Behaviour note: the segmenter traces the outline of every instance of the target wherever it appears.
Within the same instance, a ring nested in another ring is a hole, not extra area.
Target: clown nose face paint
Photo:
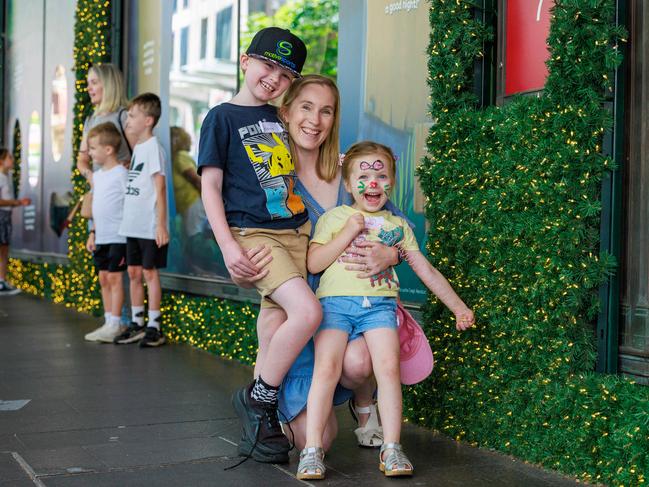
[[[389,193],[393,182],[382,154],[371,154],[361,160],[348,161],[347,163],[352,164],[352,170],[346,183],[346,188],[352,195],[355,202],[353,206],[357,209],[370,213],[382,210],[388,199]]]

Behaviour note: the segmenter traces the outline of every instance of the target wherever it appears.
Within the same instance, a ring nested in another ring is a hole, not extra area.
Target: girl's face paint
[[[352,171],[348,179],[345,183],[346,188],[352,195],[355,201],[354,208],[370,213],[382,210],[388,199],[389,192],[393,182],[386,163],[382,154],[371,154],[361,160],[347,161],[345,162],[352,165]],[[373,162],[368,164],[368,160]]]

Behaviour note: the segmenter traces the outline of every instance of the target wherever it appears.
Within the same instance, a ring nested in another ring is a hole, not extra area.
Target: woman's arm
[[[390,247],[380,242],[368,241],[355,242],[345,250],[341,260],[347,264],[346,270],[359,271],[358,278],[365,279],[381,272],[392,266],[396,266],[400,263],[399,256],[399,251],[397,247]]]
[[[92,167],[90,158],[88,154],[87,142],[87,138],[85,134],[81,141],[78,153],[76,166],[82,176],[86,178],[90,182],[92,178]]]

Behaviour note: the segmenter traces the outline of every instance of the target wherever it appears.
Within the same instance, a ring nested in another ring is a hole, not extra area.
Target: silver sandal
[[[379,468],[387,477],[396,476],[412,476],[414,470],[413,466],[403,451],[401,444],[396,443],[383,444],[380,450],[380,458]],[[388,452],[384,460],[383,456],[383,452]]]
[[[376,406],[375,404],[363,407],[354,405],[352,398],[349,403],[350,409],[354,418],[358,423],[359,419],[359,414],[369,414],[367,422],[364,426],[360,426],[354,430],[359,446],[373,448],[379,448],[383,443],[383,431],[382,427],[379,423],[379,418]]]
[[[326,470],[323,460],[324,460],[324,450],[320,447],[307,447],[302,450],[300,454],[300,460],[296,474],[296,478],[300,480],[313,480],[324,479]]]

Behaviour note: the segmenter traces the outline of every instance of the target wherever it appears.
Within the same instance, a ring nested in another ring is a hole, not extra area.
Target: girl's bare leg
[[[284,425],[284,431],[291,442],[295,444],[297,450],[300,451],[306,447],[307,413],[307,409],[305,409],[289,423],[290,428]],[[325,424],[322,439],[322,446],[325,451],[328,451],[338,432],[338,425],[333,407]]]
[[[374,367],[374,371],[378,387],[378,405],[381,416],[385,443],[399,442],[402,422],[402,395],[400,379],[399,354],[399,341],[396,329],[379,328],[365,332],[364,334]]]
[[[347,344],[348,335],[345,331],[334,329],[326,329],[319,332],[314,339],[315,343],[315,360],[313,376],[307,403],[307,420],[306,443],[307,447],[322,447],[325,425],[332,411],[332,407],[334,392],[340,377],[344,352]]]
[[[353,390],[354,396],[353,400],[355,405],[361,407],[365,407],[374,403],[374,393],[376,389],[376,383],[373,376],[372,363],[371,357],[364,337],[360,337],[348,343],[343,360],[343,366],[340,384],[348,389]],[[357,413],[358,421],[358,425],[361,427],[365,426],[369,418],[369,413]]]

